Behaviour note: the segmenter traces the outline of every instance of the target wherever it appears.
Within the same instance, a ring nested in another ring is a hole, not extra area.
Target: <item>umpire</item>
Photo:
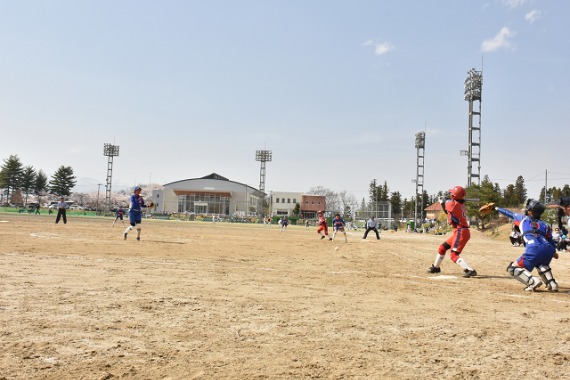
[[[378,240],[380,240],[379,232],[377,228],[378,225],[376,220],[375,220],[373,216],[371,216],[366,225],[366,230],[362,239],[366,239],[368,234],[370,231],[374,231]]]

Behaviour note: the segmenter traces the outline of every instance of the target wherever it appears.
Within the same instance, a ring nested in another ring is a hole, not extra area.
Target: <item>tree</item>
[[[39,170],[36,175],[35,184],[34,182],[33,192],[38,198],[38,203],[41,204],[41,197],[47,194],[48,190],[48,179],[45,173],[41,170]]]
[[[24,205],[27,205],[29,193],[33,193],[37,174],[32,166],[27,166],[23,169],[21,185],[21,189],[25,195],[24,201]]]
[[[358,203],[356,199],[353,194],[348,194],[347,191],[341,191],[338,195],[339,202],[342,209],[342,212],[345,217],[352,217],[353,213],[356,209]]]
[[[309,190],[309,194],[320,195],[325,196],[327,210],[330,211],[338,210],[340,206],[339,207],[339,202],[338,195],[333,191],[329,189],[322,186],[316,186],[318,187],[313,187]]]
[[[522,176],[518,176],[516,181],[515,184],[515,199],[517,200],[517,204],[520,205],[524,204],[527,198],[527,191],[524,184],[524,179]]]
[[[4,164],[0,170],[0,188],[5,188],[8,202],[11,198],[10,196],[15,190],[19,190],[22,182],[23,168],[22,163],[17,155],[11,155],[9,158],[4,160]]]
[[[52,176],[52,178],[49,183],[50,193],[55,195],[62,196],[69,196],[71,193],[71,189],[75,186],[76,182],[76,178],[74,175],[73,170],[69,165],[68,167],[61,165]]]
[[[294,208],[292,212],[293,214],[298,216],[300,213],[300,204],[298,203],[296,203]]]
[[[392,210],[392,214],[393,216],[397,215],[401,215],[402,211],[402,204],[401,194],[398,192],[392,192],[391,195],[390,199]]]

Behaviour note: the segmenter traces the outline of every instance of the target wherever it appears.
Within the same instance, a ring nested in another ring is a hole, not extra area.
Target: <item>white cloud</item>
[[[506,27],[503,27],[495,36],[489,39],[484,40],[482,44],[481,48],[483,52],[493,52],[499,49],[504,48],[509,48],[513,46],[509,40],[517,34]]]
[[[511,8],[516,8],[522,5],[527,1],[525,0],[502,0],[502,3]]]
[[[531,24],[538,19],[541,15],[541,11],[535,9],[529,12],[525,15],[525,19]]]
[[[388,42],[384,42],[380,43],[376,42],[371,39],[369,40],[368,40],[361,45],[366,46],[372,46],[374,47],[374,51],[376,55],[383,55],[393,50],[394,46]]]

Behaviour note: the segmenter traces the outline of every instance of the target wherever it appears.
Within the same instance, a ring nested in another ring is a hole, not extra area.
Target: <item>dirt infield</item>
[[[310,378],[339,379],[515,379],[570,379],[570,294],[570,253],[565,253],[551,265],[562,290],[556,294],[544,291],[525,293],[522,285],[508,276],[505,269],[523,250],[511,247],[506,238],[492,239],[474,230],[463,257],[480,273],[477,278],[463,279],[459,267],[446,258],[440,275],[428,275],[425,270],[431,263],[443,236],[384,232],[379,242],[371,235],[363,242],[362,231],[349,233],[349,242],[319,240],[314,228],[291,227],[284,234],[275,226],[144,220],[141,242],[134,241],[134,231],[125,242],[122,237],[123,226],[111,227],[113,219],[71,217],[67,225],[55,225],[51,216],[0,214],[0,379],[287,379]]]

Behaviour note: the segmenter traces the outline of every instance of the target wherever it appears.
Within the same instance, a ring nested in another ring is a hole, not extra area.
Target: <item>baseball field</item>
[[[372,235],[362,241],[362,231],[349,232],[346,244],[341,234],[334,242],[319,239],[315,228],[291,226],[283,233],[276,226],[153,220],[144,219],[141,241],[136,241],[134,230],[125,242],[121,223],[111,228],[112,218],[70,217],[67,224],[55,224],[53,215],[0,214],[0,379],[445,379],[570,379],[570,259],[570,252],[552,262],[553,273],[561,288],[559,293],[550,293],[541,288],[535,293],[523,292],[524,286],[507,275],[506,266],[524,251],[509,244],[507,232],[494,237],[474,230],[463,256],[480,274],[473,278],[461,278],[461,269],[446,257],[439,275],[426,274],[443,236],[384,231],[379,241]]]

